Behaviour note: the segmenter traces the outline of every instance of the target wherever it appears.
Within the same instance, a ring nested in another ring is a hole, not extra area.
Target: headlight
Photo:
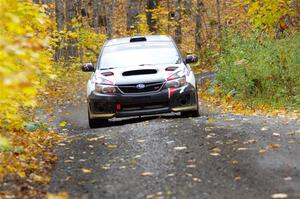
[[[184,86],[186,83],[186,77],[184,76],[176,79],[170,80],[166,82],[166,87],[169,88],[178,88]]]
[[[112,94],[116,92],[116,88],[114,86],[110,85],[105,85],[97,83],[95,85],[95,90],[97,93],[108,94]]]

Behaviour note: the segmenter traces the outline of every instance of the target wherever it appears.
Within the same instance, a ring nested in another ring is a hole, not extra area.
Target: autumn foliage
[[[47,50],[50,36],[49,33],[53,24],[47,15],[43,12],[43,8],[26,1],[22,2],[15,0],[5,0],[1,2],[0,11],[0,24],[1,28],[0,45],[0,87],[1,91],[0,100],[0,124],[1,128],[6,128],[11,129],[16,128],[20,128],[23,122],[23,115],[20,108],[32,107],[36,104],[35,97],[38,91],[51,76],[51,53]]]
[[[0,63],[1,61],[0,70],[0,183],[4,186],[3,180],[7,182],[16,179],[20,183],[24,183],[23,187],[38,186],[43,186],[49,182],[48,173],[52,163],[55,159],[55,155],[51,152],[55,142],[60,137],[53,132],[49,133],[43,125],[31,124],[29,122],[30,110],[37,105],[36,97],[49,80],[54,77],[52,69],[52,53],[49,47],[50,43],[50,36],[49,32],[54,28],[54,24],[45,13],[43,7],[33,4],[29,1],[3,0],[0,4]],[[0,190],[0,198],[17,193],[16,197],[20,198],[24,198],[23,192],[16,187],[7,185],[4,191]],[[34,197],[39,194],[36,190],[26,189],[26,195]]]

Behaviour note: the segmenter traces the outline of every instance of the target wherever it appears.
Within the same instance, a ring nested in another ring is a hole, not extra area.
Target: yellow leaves
[[[289,27],[285,25],[281,25],[284,21],[285,16],[290,16],[290,17],[295,15],[293,8],[291,5],[292,1],[282,0],[283,1],[273,0],[247,1],[235,0],[235,2],[231,7],[236,11],[228,14],[231,15],[231,18],[234,17],[240,20],[240,24],[243,23],[250,23],[253,28],[263,31],[267,33],[272,37],[275,37],[276,28],[282,28],[286,29]]]
[[[69,197],[68,193],[66,192],[61,192],[57,193],[53,194],[55,193],[47,193],[46,197],[44,198],[49,199],[68,199]]]
[[[260,152],[258,153],[263,154],[267,152],[267,150],[263,149],[262,149],[258,151]]]
[[[58,125],[61,127],[65,127],[67,123],[64,121],[63,121]]]
[[[47,176],[41,176],[33,173],[31,174],[30,174],[29,178],[36,182],[49,182],[50,180],[51,179]]]
[[[114,149],[117,148],[117,145],[113,144],[109,144],[106,146],[110,149]]]
[[[269,149],[277,149],[281,147],[281,145],[279,144],[272,144],[274,143],[270,144],[266,147]]]
[[[203,100],[210,103],[214,105],[214,107],[218,107],[223,109],[223,111],[229,111],[237,114],[250,115],[261,115],[276,116],[287,117],[287,116],[294,119],[300,119],[300,112],[298,111],[287,111],[289,110],[283,108],[281,109],[277,109],[277,110],[268,105],[264,104],[265,105],[250,106],[245,103],[241,102],[243,101],[236,100],[231,97],[221,97],[219,89],[220,88],[216,87],[214,89],[216,94],[212,95],[208,93],[209,88],[205,88],[201,90],[200,89],[199,95]],[[209,118],[209,123],[214,121],[213,118]],[[230,119],[224,119],[224,121],[230,121]],[[262,131],[266,130],[262,127]]]
[[[48,175],[50,166],[56,160],[56,156],[52,152],[53,146],[54,148],[54,143],[60,139],[58,135],[53,133],[37,130],[34,132],[29,132],[22,130],[18,130],[20,131],[8,132],[7,136],[9,136],[10,140],[10,151],[1,153],[0,158],[0,178],[7,175],[14,176],[19,176],[20,178],[24,178],[29,179],[34,182],[42,183],[48,183],[50,179]],[[7,142],[7,139],[4,141]]]
[[[0,152],[3,151],[9,150],[11,147],[11,146],[8,139],[0,135]]]
[[[23,115],[21,115],[19,109],[22,107],[36,106],[35,99],[38,90],[42,85],[42,81],[45,82],[49,70],[51,55],[46,48],[48,44],[48,29],[51,23],[50,19],[43,14],[39,6],[33,6],[29,1],[3,0],[0,7],[0,24],[1,28],[0,37],[0,88],[1,92],[0,99],[0,126],[9,129],[20,128],[23,121]]]
[[[283,199],[288,198],[288,195],[284,193],[274,193],[276,194],[272,194],[271,197],[273,199]]]
[[[208,122],[211,124],[213,124],[215,122],[214,118],[209,118]]]
[[[83,168],[82,171],[83,173],[87,174],[91,174],[92,172],[92,170]]]
[[[22,178],[26,177],[26,173],[23,171],[17,171],[17,175],[21,177]]]

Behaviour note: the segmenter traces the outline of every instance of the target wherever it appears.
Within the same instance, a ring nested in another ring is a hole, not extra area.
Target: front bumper
[[[172,90],[168,89],[163,89],[158,92],[149,93],[127,94],[127,95],[116,93],[118,94],[110,95],[100,94],[93,92],[88,98],[88,106],[91,119],[92,118],[102,118],[125,117],[134,116],[149,115],[166,113],[175,112],[181,112],[186,111],[197,110],[197,106],[196,91],[192,85],[188,84],[186,86]]]

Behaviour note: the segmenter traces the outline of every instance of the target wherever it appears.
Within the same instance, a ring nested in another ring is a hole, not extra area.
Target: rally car
[[[179,112],[185,116],[197,117],[199,113],[197,86],[194,74],[189,65],[191,63],[197,62],[198,58],[194,55],[189,55],[185,58],[183,58],[175,43],[171,37],[162,35],[154,35],[150,36],[139,36],[113,39],[106,42],[101,51],[96,65],[89,63],[83,65],[82,70],[86,72],[93,72],[87,84],[88,120],[91,128],[95,128],[107,123],[109,118],[148,115],[175,112]]]

